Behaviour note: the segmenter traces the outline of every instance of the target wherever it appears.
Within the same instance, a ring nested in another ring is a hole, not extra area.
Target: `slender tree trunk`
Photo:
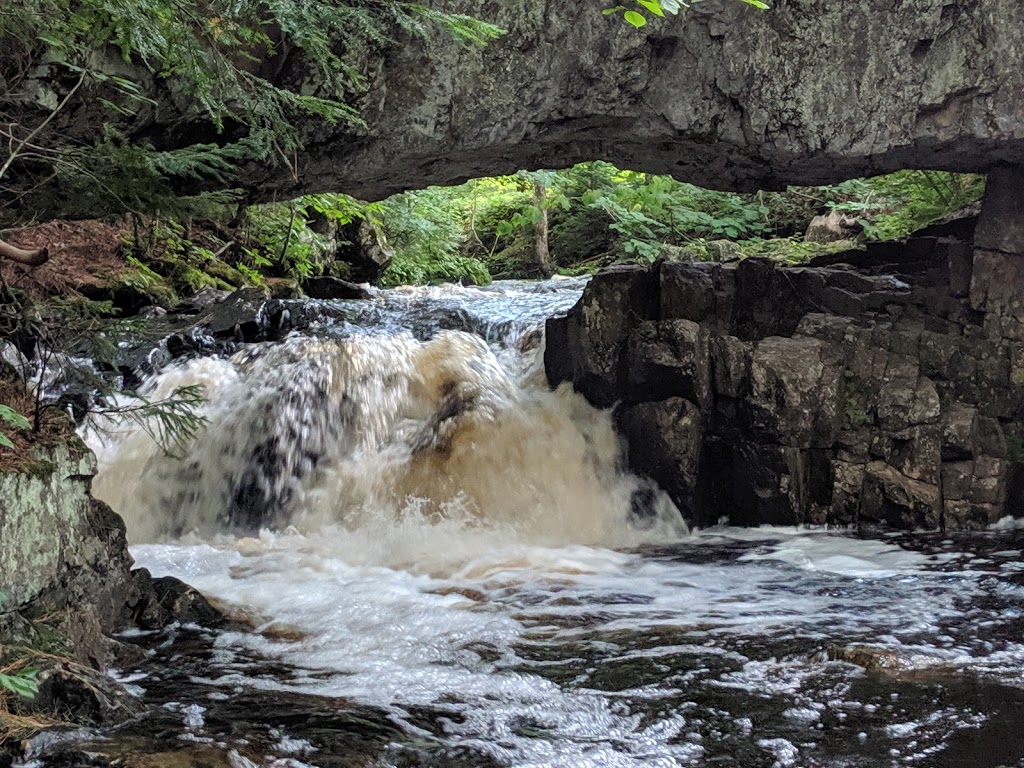
[[[32,267],[38,266],[46,262],[50,256],[47,247],[31,250],[25,250],[9,244],[0,239],[0,258],[2,258]]]
[[[550,257],[548,235],[549,223],[548,210],[544,203],[545,186],[538,182],[534,182],[534,201],[539,214],[535,229],[535,245],[537,264],[542,274],[546,277],[550,277],[555,273]]]

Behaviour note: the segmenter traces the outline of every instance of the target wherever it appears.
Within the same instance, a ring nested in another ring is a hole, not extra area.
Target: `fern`
[[[284,0],[5,0],[0,11],[0,55],[30,61],[42,57],[77,74],[114,120],[150,102],[141,84],[93,66],[105,50],[115,50],[126,63],[141,65],[181,101],[196,104],[194,118],[207,118],[226,140],[168,152],[141,145],[97,124],[98,141],[92,146],[70,143],[54,133],[35,138],[31,151],[19,145],[39,127],[9,122],[1,139],[22,150],[13,169],[18,182],[3,179],[14,194],[0,212],[10,218],[37,215],[42,209],[66,216],[128,211],[165,213],[175,208],[174,198],[189,185],[199,184],[222,188],[234,185],[239,164],[245,161],[287,164],[303,143],[302,120],[361,125],[354,101],[367,85],[358,65],[369,51],[397,44],[397,34],[427,35],[442,29],[461,44],[481,45],[498,36],[502,30],[464,15],[445,13],[423,5],[392,0],[370,3],[359,0],[325,0],[318,2]],[[259,76],[248,63],[268,60],[285,48],[299,50],[315,72],[300,92],[280,87],[271,76]],[[8,82],[9,97],[0,97],[16,110],[24,97]]]

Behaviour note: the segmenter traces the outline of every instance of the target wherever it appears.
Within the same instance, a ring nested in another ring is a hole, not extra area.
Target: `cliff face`
[[[717,188],[748,189],[828,182],[909,167],[985,171],[997,163],[1024,163],[1024,6],[1017,0],[858,0],[840,3],[817,0],[779,0],[765,13],[733,0],[708,0],[673,18],[653,21],[638,32],[590,4],[529,0],[475,3],[447,0],[440,5],[497,23],[509,34],[482,49],[463,48],[442,36],[430,41],[399,39],[393,45],[360,53],[369,89],[357,102],[367,128],[310,124],[305,131],[306,149],[294,158],[294,168],[247,168],[240,181],[260,199],[281,199],[319,190],[341,191],[372,200],[404,189],[538,167],[559,167],[596,158]],[[167,147],[216,136],[189,100],[175,94],[172,82],[157,82],[119,62],[110,67],[141,81],[156,101],[130,118],[101,112],[96,94],[84,94],[60,120],[62,131],[94,139],[99,120],[117,120],[129,135]],[[10,96],[23,109],[36,102],[42,115],[69,87],[44,66],[23,93]],[[275,81],[308,94],[318,91],[309,63],[293,52],[274,61]]]
[[[568,317],[549,321],[545,363],[551,384],[570,381],[596,405],[616,407],[616,421],[628,444],[631,465],[664,485],[690,522],[707,526],[725,515],[738,524],[832,523],[934,529],[978,528],[1024,510],[1024,314],[1020,299],[1023,209],[1020,204],[1020,174],[1001,172],[992,176],[974,243],[938,232],[903,243],[881,244],[816,267],[783,268],[759,259],[733,264],[664,262],[649,268],[620,268],[597,275]]]

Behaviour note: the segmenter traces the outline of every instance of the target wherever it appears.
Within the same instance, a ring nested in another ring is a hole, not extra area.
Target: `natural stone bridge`
[[[420,43],[404,45],[366,63],[371,85],[360,106],[367,130],[316,130],[296,162],[297,176],[255,177],[261,196],[282,199],[304,191],[343,190],[358,197],[377,198],[411,187],[454,182],[526,168],[554,168],[600,158],[628,168],[666,174],[707,187],[741,190],[830,182],[911,167],[983,172],[1000,162],[1024,162],[1024,4],[1016,0],[779,0],[765,13],[733,0],[706,0],[678,17],[653,21],[640,31],[600,14],[599,4],[542,0],[498,0],[465,5],[465,11],[504,27],[509,34],[483,49]],[[299,80],[305,70],[301,61],[284,62],[280,78]]]
[[[983,172],[1000,163],[1024,164],[1024,5],[1018,0],[777,0],[767,12],[733,0],[705,0],[678,16],[654,20],[640,31],[600,12],[600,4],[549,0],[440,0],[438,5],[477,16],[508,30],[505,36],[482,48],[461,47],[438,32],[435,40],[406,40],[363,54],[360,66],[369,86],[356,105],[367,127],[313,123],[305,127],[306,146],[288,166],[247,168],[240,178],[258,200],[287,199],[306,192],[343,191],[368,200],[407,189],[532,168],[557,168],[596,158],[714,188],[741,190],[830,182],[911,167]],[[217,137],[194,106],[162,82],[147,87],[159,108],[143,108],[119,127],[128,134],[167,148]],[[285,46],[278,57],[255,65],[275,83],[307,93],[315,92],[313,66]],[[64,133],[95,139],[96,95],[80,97],[54,124]],[[34,91],[43,115],[64,95],[44,66],[38,70],[43,86]],[[117,59],[110,66],[124,75],[124,64]],[[148,78],[138,70],[129,74],[146,84]],[[18,95],[17,110],[28,106]]]

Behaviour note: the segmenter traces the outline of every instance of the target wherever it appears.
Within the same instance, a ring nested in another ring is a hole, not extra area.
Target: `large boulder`
[[[56,616],[60,622],[59,632],[79,661],[100,667],[112,659],[117,647],[107,636],[127,625],[131,609],[147,597],[130,571],[132,563],[127,547],[124,524],[107,506],[89,495],[90,481],[96,470],[95,456],[74,436],[52,444],[36,446],[18,469],[0,470],[0,589],[6,598],[0,608],[0,641],[35,644],[40,627]]]
[[[342,275],[353,283],[377,283],[383,273],[394,259],[395,252],[388,244],[383,231],[373,222],[367,219],[358,218],[337,227],[334,231],[334,250],[331,256],[335,263],[329,266],[329,271]]]
[[[738,265],[662,263],[649,270],[635,268],[597,274],[569,316],[549,322],[545,358],[552,383],[568,380],[598,407],[619,402],[615,423],[626,441],[631,468],[659,482],[691,523],[705,526],[725,517],[738,524],[827,524],[916,528],[970,529],[987,526],[1006,513],[1024,513],[1024,472],[1021,467],[1024,432],[1024,344],[1012,331],[993,335],[991,312],[976,312],[949,255],[963,251],[944,238],[927,237],[927,244],[906,243],[912,261],[888,266],[878,251],[866,272],[841,266],[785,268],[764,260],[749,260]],[[1009,299],[1012,292],[992,276],[992,290]]]

